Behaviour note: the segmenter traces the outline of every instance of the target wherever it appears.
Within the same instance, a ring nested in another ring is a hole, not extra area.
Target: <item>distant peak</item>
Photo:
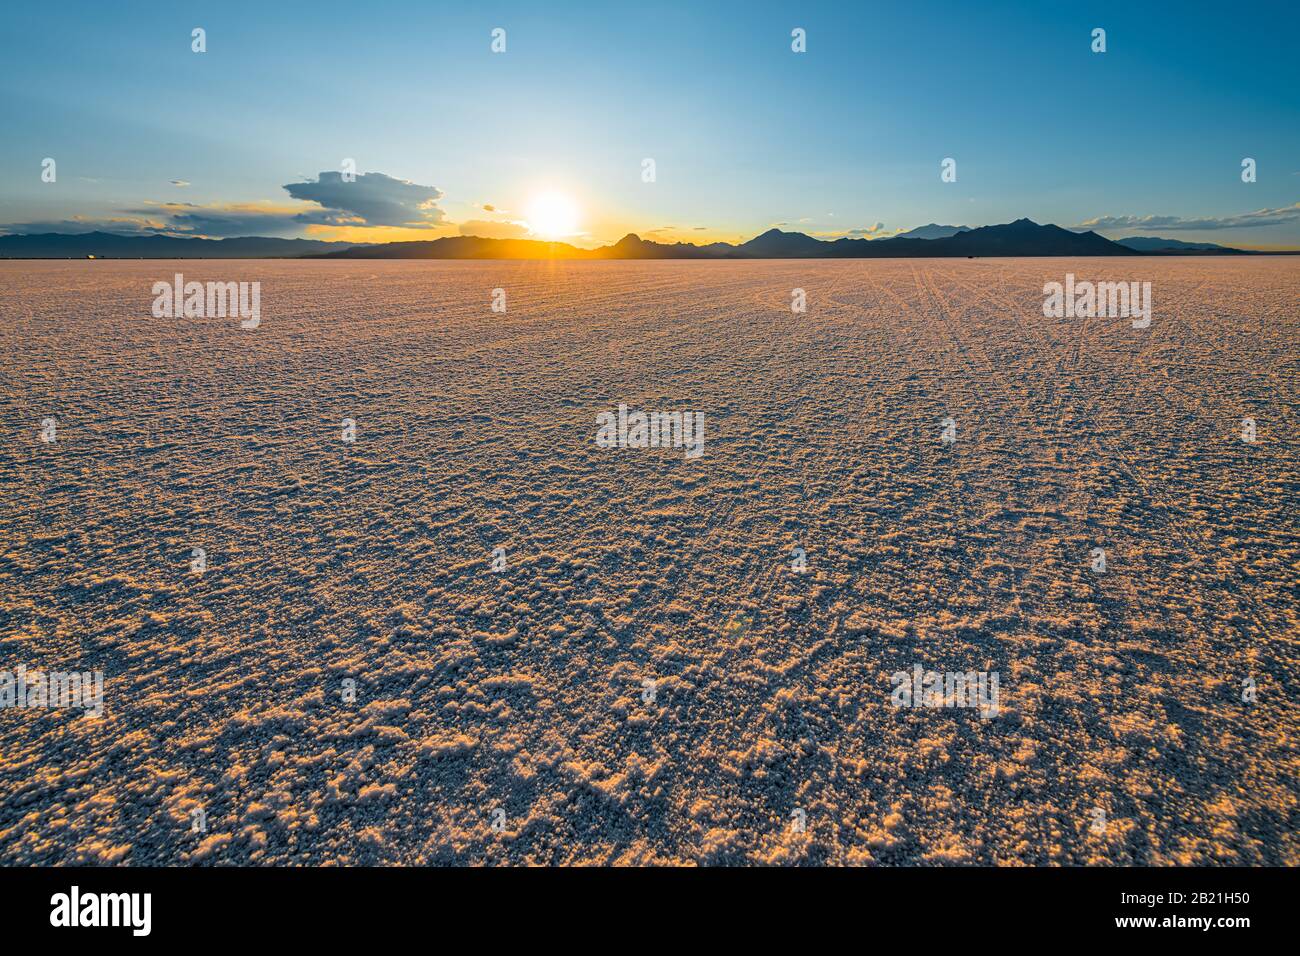
[[[795,231],[785,231],[774,227],[751,239],[748,244],[757,244],[761,246],[769,246],[774,243],[791,244],[789,243],[802,244],[815,243],[820,241],[804,233]]]

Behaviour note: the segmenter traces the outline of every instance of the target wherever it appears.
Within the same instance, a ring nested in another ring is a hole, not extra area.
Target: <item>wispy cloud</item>
[[[494,239],[521,239],[528,238],[532,235],[525,223],[509,221],[468,220],[460,223],[458,227],[460,235]]]
[[[11,223],[0,226],[0,232],[14,234],[109,232],[118,234],[153,233],[177,236],[193,236],[217,238],[254,235],[271,236],[297,236],[303,232],[303,205],[265,202],[200,204],[184,202],[146,202],[142,207],[119,210],[105,217],[76,216],[66,220]]]
[[[169,227],[164,219],[148,219],[135,216],[128,216],[101,218],[75,216],[69,219],[57,220],[43,220],[0,224],[0,234],[15,235],[25,234],[34,235],[50,233],[71,234],[82,234],[92,232],[107,232],[121,234],[167,232]]]
[[[809,234],[820,239],[856,238],[876,239],[893,233],[881,222],[876,222],[869,226],[849,229],[810,232]]]
[[[1234,216],[1219,217],[1188,218],[1173,216],[1100,216],[1071,227],[1077,230],[1109,230],[1113,231],[1146,230],[1184,231],[1253,228],[1286,225],[1300,222],[1300,202],[1290,206],[1271,209],[1262,209]]]
[[[418,184],[375,172],[358,175],[353,182],[344,182],[340,172],[321,172],[315,181],[294,182],[283,186],[295,202],[234,202],[205,204],[170,201],[145,201],[141,207],[116,210],[100,218],[80,217],[64,220],[0,224],[0,232],[9,234],[54,232],[79,233],[98,231],[121,233],[156,233],[217,238],[252,235],[293,236],[338,232],[358,241],[382,239],[423,238],[420,233],[432,229],[445,233],[453,228],[436,202],[444,195],[437,187]],[[512,237],[521,233],[514,222],[474,222],[473,226],[496,230],[489,234]],[[169,180],[176,187],[190,186],[187,180]]]
[[[296,235],[302,231],[302,206],[264,202],[200,204],[180,202],[149,203],[140,209],[124,210],[128,214],[143,217],[146,221],[156,222],[161,216],[163,227],[159,230],[170,234],[207,236],[215,238],[254,235]]]

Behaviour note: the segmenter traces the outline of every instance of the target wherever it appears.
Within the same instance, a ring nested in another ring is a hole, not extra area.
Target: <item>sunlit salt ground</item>
[[[104,670],[105,717],[42,708],[0,710],[0,863],[1297,863],[1297,348],[1300,259],[1132,259],[725,263],[47,262],[0,264],[0,669]],[[152,284],[180,271],[190,280],[261,281],[262,327],[246,332],[233,319],[152,319]],[[1042,318],[1043,285],[1065,277],[1151,281],[1154,321]],[[1000,675],[1000,713],[987,721],[970,709],[894,709],[890,674],[915,666]],[[596,447],[596,415],[617,408],[702,411],[706,453]],[[790,313],[794,287],[807,290],[807,314]],[[57,418],[57,441],[40,441],[42,418]],[[492,289],[506,289],[507,313],[491,312]],[[206,549],[207,572],[191,572],[193,548]],[[806,551],[807,573],[791,572],[794,547]],[[946,416],[956,423],[956,444],[939,440]],[[1242,701],[1244,678],[1257,680],[1257,701]],[[356,421],[356,442],[341,440],[342,419]],[[1107,571],[1093,571],[1093,548],[1105,548]]]

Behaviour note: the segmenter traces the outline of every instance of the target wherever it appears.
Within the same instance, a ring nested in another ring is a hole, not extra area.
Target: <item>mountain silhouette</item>
[[[710,258],[717,257],[727,250],[735,248],[723,243],[716,243],[706,246],[697,246],[692,244],[679,242],[670,244],[663,244],[643,239],[635,234],[628,234],[611,246],[598,250],[600,258]]]
[[[971,227],[963,226],[942,225],[931,223],[896,235],[892,238],[930,239],[946,238],[961,232],[969,231]]]
[[[1123,239],[1115,240],[1121,245],[1143,252],[1162,252],[1203,253],[1209,252],[1219,254],[1240,253],[1238,250],[1207,242],[1188,242],[1180,240],[1155,237],[1131,237]]]
[[[772,228],[758,236],[736,247],[738,254],[751,258],[819,258],[826,243],[802,233],[794,232],[784,232],[776,228]]]
[[[1052,224],[1040,225],[1025,217],[1008,224],[980,227],[945,238],[927,241],[940,255],[1011,256],[1089,256],[1130,255],[1136,252],[1090,231],[1073,232]],[[914,242],[914,240],[889,240],[891,241]]]
[[[305,255],[355,247],[355,243],[267,237],[235,237],[223,239],[166,236],[157,234],[125,235],[95,231],[75,234],[53,233],[0,236],[0,258],[85,258],[91,256],[99,258],[297,258]]]

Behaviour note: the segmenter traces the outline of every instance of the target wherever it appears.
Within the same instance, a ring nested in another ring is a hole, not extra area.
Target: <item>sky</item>
[[[468,3],[406,2],[74,2],[0,7],[0,232],[159,231],[180,235],[273,235],[374,242],[462,234],[563,238],[584,246],[612,242],[629,232],[660,240],[738,241],[775,227],[821,236],[886,236],[930,222],[977,226],[1025,217],[1111,236],[1153,235],[1253,248],[1300,248],[1300,3],[841,2]],[[1105,29],[1106,52],[1092,52],[1094,28]],[[806,53],[791,50],[795,28],[806,31]],[[941,162],[955,159],[955,182],[941,180]],[[206,52],[193,52],[193,29],[205,30]],[[1255,159],[1255,182],[1241,181],[1245,158]],[[505,30],[505,52],[491,51],[496,28]],[[55,160],[53,183],[42,180],[45,159]],[[343,181],[346,159],[355,161],[356,181]],[[643,181],[646,159],[654,160],[654,181]]]

